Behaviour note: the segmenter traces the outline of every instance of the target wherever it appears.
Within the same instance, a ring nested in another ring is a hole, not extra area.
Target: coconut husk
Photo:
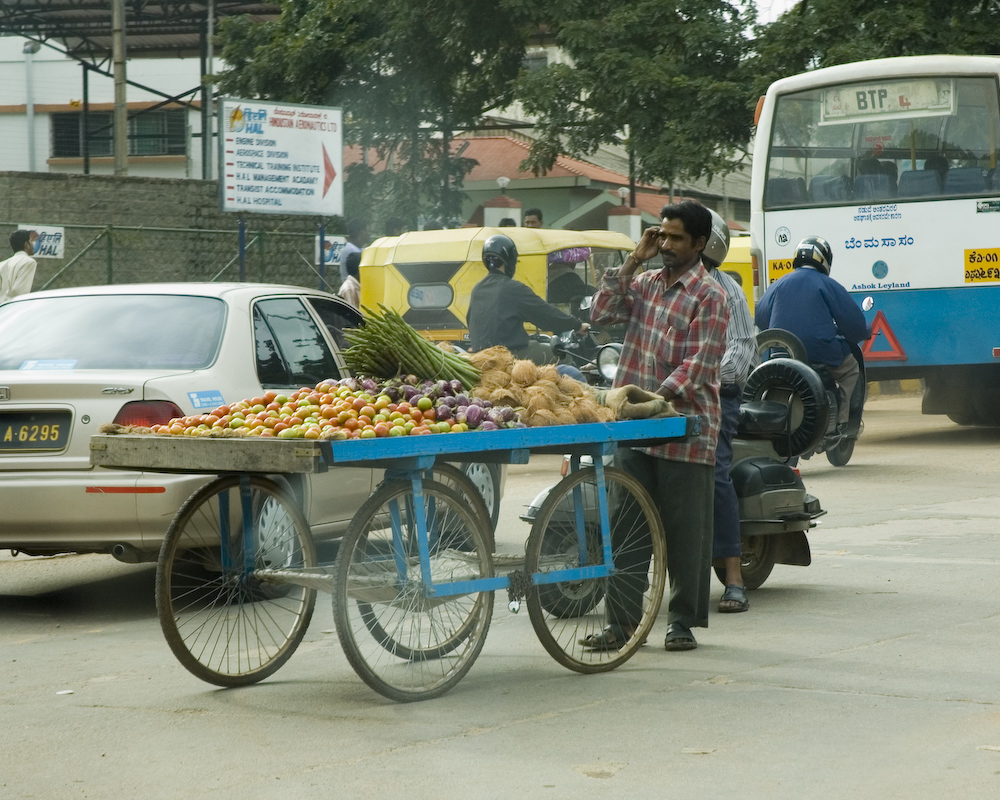
[[[569,409],[578,423],[593,423],[614,420],[614,413],[608,408],[600,405],[592,398],[588,396],[581,396],[572,400],[569,406]]]
[[[510,370],[511,377],[514,382],[524,387],[531,386],[538,380],[538,366],[529,360],[517,360],[513,364]]]
[[[489,394],[488,398],[494,406],[508,406],[513,408],[517,408],[524,405],[524,398],[521,392],[517,390],[516,386],[496,388]]]
[[[482,372],[493,369],[501,369],[509,373],[514,363],[514,356],[508,349],[502,346],[495,346],[470,354],[469,358],[470,362]]]
[[[553,411],[542,408],[531,414],[526,411],[521,413],[521,421],[530,427],[538,427],[558,424],[556,415]]]
[[[556,384],[559,389],[562,393],[571,397],[579,397],[585,395],[587,391],[585,384],[567,376],[559,375]]]
[[[556,366],[551,364],[538,366],[538,376],[536,380],[540,381],[545,380],[554,383],[558,381],[560,374]]]
[[[554,404],[558,405],[562,400],[562,394],[555,382],[548,380],[538,380],[535,384],[527,388],[533,391],[545,394]]]
[[[482,399],[489,399],[490,396],[493,390],[480,384],[475,387],[471,392],[473,396]]]
[[[479,385],[491,390],[508,386],[512,383],[510,373],[499,368],[495,368],[481,372]]]
[[[558,394],[554,395],[544,387],[533,385],[525,388],[522,394],[525,400],[524,405],[529,414],[533,414],[539,410],[545,410],[554,411],[559,404],[558,399]]]
[[[556,424],[563,425],[571,425],[577,423],[577,419],[571,410],[566,406],[560,406],[555,409],[556,420]]]

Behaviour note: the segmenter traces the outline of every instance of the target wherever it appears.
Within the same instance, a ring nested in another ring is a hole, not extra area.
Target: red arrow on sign
[[[323,150],[324,170],[324,182],[323,196],[324,198],[329,188],[337,176],[337,173],[326,150],[325,145],[321,145]]]

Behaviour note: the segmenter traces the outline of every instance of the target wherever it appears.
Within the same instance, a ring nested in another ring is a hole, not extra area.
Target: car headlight
[[[615,378],[621,353],[621,345],[617,343],[604,345],[598,352],[596,361],[599,373],[606,381],[611,381]]]

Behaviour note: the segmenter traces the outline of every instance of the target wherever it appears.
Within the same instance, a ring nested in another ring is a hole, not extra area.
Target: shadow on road
[[[155,582],[155,564],[123,565],[102,556],[98,562],[74,562],[70,559],[0,561],[0,617],[8,624],[18,617],[47,617],[59,622],[131,621],[156,617],[154,596]]]

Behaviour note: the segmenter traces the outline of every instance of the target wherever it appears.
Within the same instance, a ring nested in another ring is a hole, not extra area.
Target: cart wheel
[[[382,485],[356,514],[340,547],[335,569],[333,607],[339,639],[351,666],[372,689],[391,699],[404,702],[437,697],[452,688],[468,672],[483,646],[492,615],[494,592],[469,589],[461,594],[433,598],[425,590],[419,556],[413,487],[408,480],[395,480]],[[475,580],[492,576],[492,565],[484,523],[465,497],[436,481],[423,481],[423,508],[426,520],[431,575],[435,584]]]
[[[495,524],[486,502],[481,492],[467,472],[453,465],[442,462],[436,462],[433,468],[433,479],[467,499],[476,514],[481,518],[487,538],[486,544],[490,553],[495,552],[495,537],[494,532]],[[495,498],[494,502],[499,505],[499,498]],[[485,468],[484,464],[476,468]]]
[[[651,630],[660,606],[665,582],[665,541],[658,513],[647,492],[636,479],[617,468],[604,468],[610,522],[613,557],[617,569],[615,577],[591,578],[547,584],[534,583],[526,596],[531,622],[542,645],[556,661],[572,670],[584,673],[608,671],[622,664],[638,650]],[[526,570],[532,574],[603,564],[595,471],[591,468],[574,472],[556,485],[543,503],[529,535],[526,554]],[[581,643],[590,635],[600,633],[608,623],[608,591],[618,596],[630,581],[636,592],[635,631],[617,651],[592,650]],[[583,549],[579,545],[575,521],[578,509],[582,510],[585,540]],[[582,549],[585,553],[585,562],[579,557]]]
[[[274,673],[291,656],[304,635],[313,612],[316,590],[289,583],[261,582],[260,570],[306,570],[316,566],[315,550],[308,526],[295,502],[274,481],[258,476],[225,476],[204,485],[183,504],[168,529],[160,551],[156,575],[156,605],[163,634],[175,655],[190,672],[210,683],[228,687],[252,684]],[[244,557],[244,536],[252,537],[252,553]],[[250,511],[249,531],[244,531],[245,508]]]

